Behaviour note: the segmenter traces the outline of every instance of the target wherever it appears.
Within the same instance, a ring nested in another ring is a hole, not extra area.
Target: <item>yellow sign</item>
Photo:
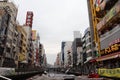
[[[101,76],[111,77],[120,78],[120,68],[109,69],[101,68],[99,69],[98,70],[98,74]]]
[[[99,54],[103,55],[115,52],[120,50],[120,43],[116,44],[114,44],[110,46],[109,47],[102,50],[101,49],[101,53]]]
[[[19,56],[18,61],[24,61],[25,59],[25,55],[20,53]]]
[[[32,30],[32,39],[33,41],[36,40],[37,36],[36,38],[36,30]]]

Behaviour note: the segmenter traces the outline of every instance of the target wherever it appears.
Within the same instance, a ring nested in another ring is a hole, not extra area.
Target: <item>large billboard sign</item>
[[[32,30],[32,39],[33,41],[37,39],[36,32],[36,30]]]
[[[32,27],[33,19],[33,12],[32,11],[28,11],[26,17],[26,26],[28,26]]]

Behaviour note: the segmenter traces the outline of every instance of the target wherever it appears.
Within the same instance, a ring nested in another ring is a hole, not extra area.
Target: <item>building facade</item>
[[[82,50],[81,52],[82,44],[81,38],[77,38],[75,39],[74,40],[72,44],[72,50],[73,62],[73,67],[78,67],[76,66],[80,63],[77,63],[80,62],[81,63],[82,62],[78,61],[78,57],[79,58],[81,57],[79,56],[80,57],[77,56],[82,54],[82,52],[81,54]],[[80,61],[81,59],[79,59]],[[78,50],[79,49],[81,50]]]
[[[92,47],[91,34],[90,27],[89,27],[85,30],[84,35],[82,39],[83,45],[83,65],[84,67],[83,72],[84,74],[88,74],[92,71],[94,70],[94,64],[90,62],[94,59],[94,54],[96,53],[92,53]]]
[[[27,26],[23,26],[23,27],[27,34],[26,38],[27,40],[26,39],[27,45],[27,61],[28,65],[32,65],[33,63],[33,57],[34,55],[32,51],[33,51],[32,48],[33,50],[32,45],[32,32],[31,27]]]
[[[118,59],[119,51],[120,51],[119,48],[119,37],[120,39],[119,33],[120,25],[119,27],[120,19],[119,15],[120,13],[120,1],[118,0],[105,0],[98,3],[98,0],[88,0],[88,6],[90,17],[90,23],[92,24],[91,29],[95,31],[92,31],[92,32],[94,35],[94,40],[96,44],[96,47],[99,53],[97,54],[99,54],[96,59],[96,60],[99,64],[97,66],[98,71],[99,75],[108,77],[107,75],[109,75],[109,77],[118,77],[120,76],[114,76],[110,73],[108,69],[114,70],[115,68],[119,68],[119,57]],[[108,73],[100,73],[99,70],[104,71],[100,68],[105,68],[106,71],[108,71]],[[115,72],[115,75],[119,74],[116,72]]]
[[[64,54],[64,67],[66,68],[71,66],[72,64],[72,41],[65,41]]]
[[[62,62],[61,60],[61,65],[64,66],[64,51],[65,43],[67,42],[63,41],[61,44],[61,58]]]
[[[14,43],[14,40],[16,40],[16,35],[17,37],[16,33],[17,35],[16,31],[16,27],[15,29],[16,25],[16,21],[17,13],[18,10],[16,6],[14,6],[16,5],[11,2],[5,1],[0,1],[0,8],[6,10],[4,11],[8,11],[6,12],[10,15],[6,16],[6,20],[7,18],[8,20],[7,19],[5,25],[7,22],[7,26],[8,26],[6,30],[5,31],[6,33],[7,31],[6,38],[7,36],[6,41],[4,49],[4,53],[5,57],[4,59],[1,59],[1,66],[8,67],[16,67],[15,61],[16,53],[15,49],[16,45],[16,43]],[[3,28],[5,29],[7,27]],[[11,63],[11,65],[8,64]],[[4,33],[4,29],[3,31]]]

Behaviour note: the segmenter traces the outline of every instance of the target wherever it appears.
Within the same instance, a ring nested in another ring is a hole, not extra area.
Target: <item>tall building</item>
[[[57,67],[61,67],[61,53],[60,51],[57,55],[55,63],[56,68]]]
[[[40,66],[40,58],[39,45],[40,42],[39,35],[38,35],[36,30],[32,30],[32,41],[34,48],[34,65],[36,66]]]
[[[39,52],[40,57],[39,55],[40,65],[41,67],[45,67],[46,64],[43,63],[47,63],[46,58],[47,60],[46,56],[45,51],[43,44],[39,43],[39,50],[40,54]]]
[[[27,33],[27,61],[29,66],[32,67],[34,62],[34,56],[33,58],[34,54],[33,50],[34,51],[32,40],[32,28],[33,16],[33,12],[31,11],[27,11],[26,18],[26,22],[24,26],[23,26],[25,30]]]
[[[23,27],[27,34],[26,38],[28,39],[26,40],[27,46],[27,61],[29,65],[32,65],[33,63],[33,57],[34,55],[32,51],[33,51],[32,48],[33,50],[32,39],[32,31],[31,27],[27,26],[24,25]]]
[[[74,33],[74,39],[77,38],[82,38],[82,33],[81,35],[80,31],[76,31],[72,32]]]
[[[5,57],[0,60],[1,61],[0,64],[1,62],[0,66],[9,67],[16,67],[15,60],[16,54],[17,54],[15,50],[16,44],[15,42],[14,44],[14,39],[15,41],[17,37],[15,36],[18,36],[13,34],[17,34],[16,31],[16,27],[15,29],[16,25],[15,26],[16,22],[16,19],[18,10],[16,6],[11,2],[4,1],[0,1],[0,10],[3,10],[2,14],[6,15],[3,17],[1,17],[2,21],[5,21],[5,24],[7,24],[6,27],[2,28],[1,27],[2,33],[3,34],[7,37],[3,39],[5,39],[5,46],[3,47],[2,48],[3,51],[2,51]],[[5,14],[3,13],[5,10]],[[11,65],[8,64],[11,63]],[[2,24],[3,26],[3,23]]]
[[[83,70],[84,74],[88,74],[92,71],[94,67],[91,65],[93,63],[90,63],[93,58],[94,60],[94,54],[96,53],[92,53],[92,47],[91,34],[90,27],[89,27],[85,30],[84,35],[82,39],[83,45],[83,60],[84,70],[83,68],[84,72]]]
[[[61,56],[62,60],[61,63],[63,67],[64,65],[64,51],[65,43],[67,43],[63,41],[61,44],[61,51],[62,55],[61,53],[62,58]]]
[[[5,47],[7,38],[5,37],[7,34],[8,27],[9,23],[6,22],[9,22],[10,17],[8,16],[10,16],[9,13],[7,13],[5,9],[0,9],[0,54],[1,52],[0,56],[3,57],[1,56],[5,55],[5,51],[6,45]],[[1,67],[3,63],[2,60],[4,59],[0,58],[0,65]],[[3,25],[3,23],[4,23],[4,24]],[[4,26],[4,27],[3,28],[3,26]]]
[[[72,65],[72,41],[65,41],[65,46],[64,46],[64,67],[68,67]],[[71,60],[71,63],[69,63],[69,60]],[[69,57],[71,56],[71,59]],[[68,59],[69,58],[69,59]]]
[[[99,67],[98,68],[98,70],[104,71],[100,68],[107,68],[104,70],[106,70],[109,72],[105,74],[99,72],[98,71],[99,75],[108,77],[108,76],[106,76],[110,74],[109,69],[114,70],[115,68],[119,68],[120,67],[119,62],[118,56],[119,54],[119,40],[120,36],[119,33],[120,25],[119,27],[120,20],[120,16],[119,18],[120,12],[120,1],[118,0],[104,0],[98,3],[98,0],[87,0],[88,4],[89,15],[90,17],[91,30],[93,30],[92,32],[94,36],[93,35],[93,40],[95,43],[96,47],[98,51],[99,56],[97,56],[96,61],[100,64],[95,66]],[[109,77],[117,77],[119,76],[115,76],[111,75]],[[117,73],[115,73],[115,75],[120,75]]]
[[[79,62],[78,59],[79,57],[77,56],[83,54],[79,52],[83,52],[78,49],[81,48],[82,48],[82,43],[81,38],[75,38],[72,44],[72,52],[73,56],[72,54],[73,58],[73,67],[78,67],[76,66],[80,63],[76,63]]]
[[[18,67],[21,68],[25,68],[27,63],[27,34],[23,27],[23,26],[18,25],[17,28],[17,30],[19,34],[18,33],[19,37],[19,40],[20,38],[18,45],[19,43],[19,47],[17,44],[19,50],[18,57]]]

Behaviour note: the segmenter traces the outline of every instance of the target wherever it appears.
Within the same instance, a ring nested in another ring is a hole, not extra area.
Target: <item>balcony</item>
[[[88,42],[86,45],[86,47],[92,44],[90,43],[92,42]]]
[[[92,52],[92,49],[90,49],[85,52],[88,53]]]

